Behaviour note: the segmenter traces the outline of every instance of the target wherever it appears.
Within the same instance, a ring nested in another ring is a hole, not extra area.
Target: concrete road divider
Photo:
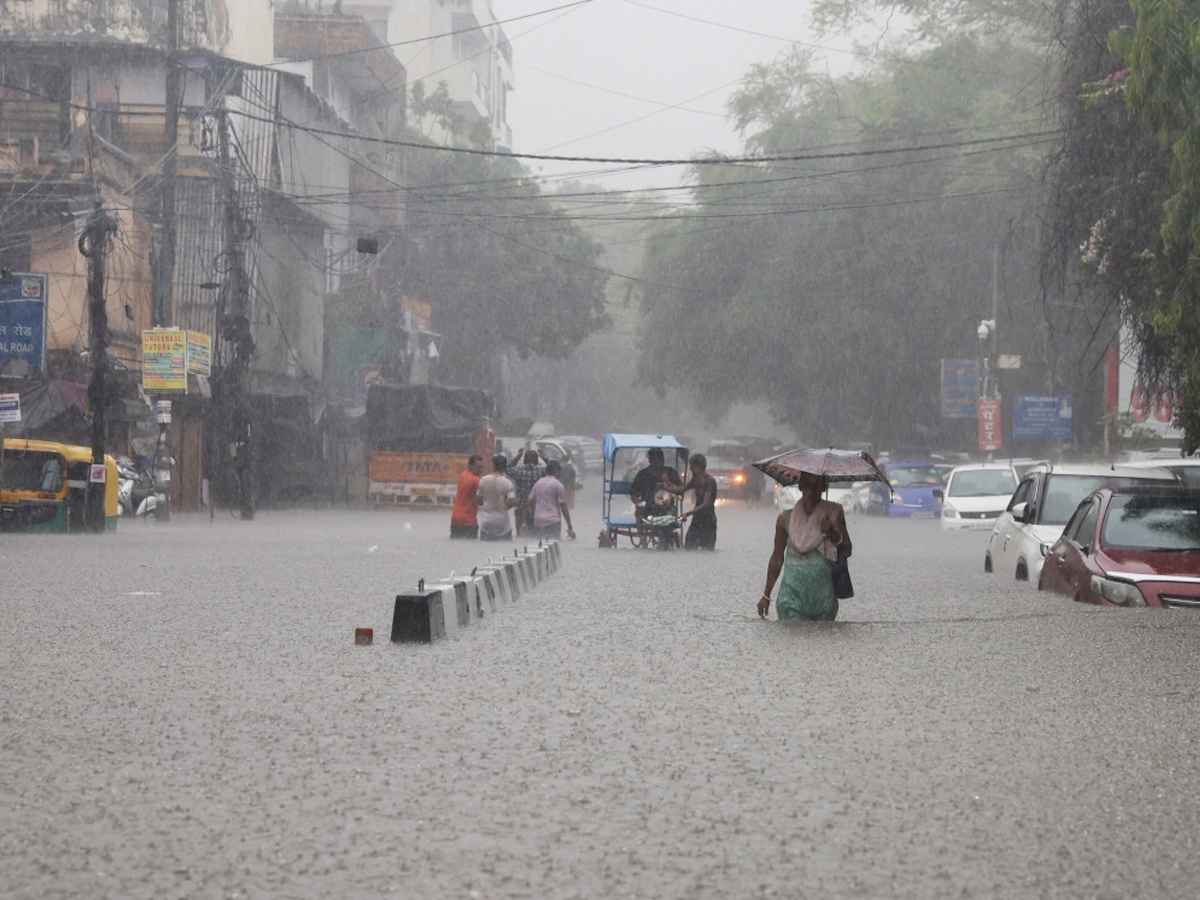
[[[542,581],[561,568],[562,561],[559,543],[553,541],[517,550],[512,555],[476,568],[468,575],[451,575],[434,583],[419,582],[417,591],[398,595],[395,601],[391,641],[396,642],[431,643],[496,613],[534,589]]]

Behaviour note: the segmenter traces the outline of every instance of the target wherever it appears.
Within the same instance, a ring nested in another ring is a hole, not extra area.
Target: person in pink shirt
[[[526,502],[526,510],[532,510],[533,528],[531,536],[535,538],[556,540],[561,538],[562,524],[566,522],[569,538],[574,540],[576,536],[570,518],[568,492],[560,479],[561,473],[561,464],[554,459],[546,463],[546,475],[537,481],[531,490]]]

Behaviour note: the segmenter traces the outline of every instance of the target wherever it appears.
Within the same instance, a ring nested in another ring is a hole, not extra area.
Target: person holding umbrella
[[[834,586],[834,565],[840,554],[844,560],[852,554],[852,546],[842,505],[821,498],[830,480],[886,480],[867,453],[831,450],[825,451],[789,451],[753,465],[783,484],[799,484],[802,494],[795,506],[777,518],[774,550],[768,564],[766,587],[756,606],[761,618],[769,613],[772,592],[778,580],[780,586],[776,607],[781,621],[834,621],[839,608]]]

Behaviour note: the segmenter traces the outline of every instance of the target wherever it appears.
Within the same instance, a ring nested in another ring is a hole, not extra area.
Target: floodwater
[[[857,598],[844,602],[837,624],[789,628],[755,616],[772,540],[773,513],[722,505],[716,554],[598,550],[599,507],[592,501],[575,510],[580,541],[565,547],[563,570],[498,616],[431,647],[388,643],[393,595],[417,582],[483,564],[496,545],[450,543],[446,515],[337,510],[264,513],[255,521],[178,517],[168,524],[127,523],[115,537],[0,537],[0,896],[7,898],[620,898],[1188,898],[1200,888],[1200,618],[1185,612],[1094,610],[981,571],[986,535],[940,536],[934,523],[851,519]],[[375,646],[354,646],[357,626],[375,628]]]

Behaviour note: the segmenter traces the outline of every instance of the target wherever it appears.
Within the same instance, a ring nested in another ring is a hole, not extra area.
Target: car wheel
[[[1027,567],[1024,561],[1020,561],[1017,565],[1015,575],[1016,580],[1024,582],[1028,582],[1029,578],[1029,575]]]
[[[990,554],[985,554],[984,569],[984,573],[992,574],[994,570],[993,567],[993,562]]]

